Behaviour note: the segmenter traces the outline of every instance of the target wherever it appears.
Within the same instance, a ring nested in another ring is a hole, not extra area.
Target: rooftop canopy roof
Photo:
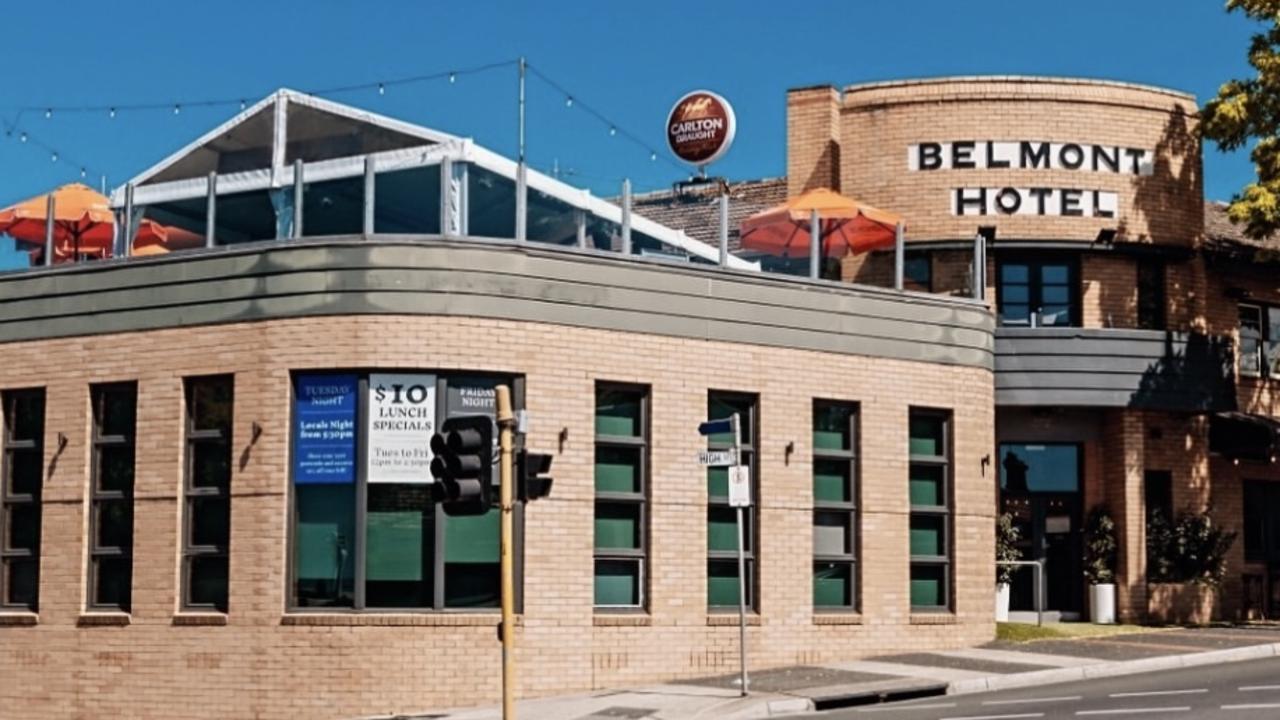
[[[209,184],[215,174],[214,234],[217,245],[280,238],[358,233],[369,228],[365,213],[372,212],[372,232],[516,238],[518,164],[463,138],[283,88],[251,106],[113,191],[112,206],[119,209],[132,202],[134,229],[142,218],[204,234],[210,217]],[[525,240],[621,250],[623,208],[538,172],[526,169],[527,208]],[[634,213],[629,218],[631,252],[718,263],[718,249]],[[300,213],[294,198],[295,172],[301,162],[303,188]],[[730,255],[729,267],[757,270],[757,264]],[[373,171],[372,203],[366,208],[366,172]]]

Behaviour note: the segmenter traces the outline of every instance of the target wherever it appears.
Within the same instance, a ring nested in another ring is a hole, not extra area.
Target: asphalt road
[[[1280,657],[1262,660],[1099,679],[1016,690],[932,698],[831,711],[806,716],[815,720],[870,720],[877,717],[887,720],[1042,720],[1109,718],[1280,720]]]

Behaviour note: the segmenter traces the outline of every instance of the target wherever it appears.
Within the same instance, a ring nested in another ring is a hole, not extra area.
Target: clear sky
[[[171,109],[109,115],[29,112],[15,118],[14,106],[108,105],[243,97],[251,102],[280,86],[309,90],[478,66],[520,56],[572,92],[579,101],[567,108],[564,95],[533,77],[528,84],[528,154],[532,164],[600,194],[615,195],[622,177],[631,177],[638,190],[664,188],[682,176],[665,149],[662,124],[673,100],[694,87],[717,90],[734,104],[740,125],[735,146],[713,170],[732,179],[778,176],[785,173],[785,92],[788,87],[955,74],[1042,74],[1104,78],[1160,85],[1191,92],[1203,103],[1226,78],[1249,75],[1245,55],[1249,37],[1259,27],[1224,11],[1221,0],[1077,0],[1069,4],[1007,0],[844,2],[599,2],[356,2],[352,0],[172,2],[136,0],[113,6],[73,0],[6,5],[0,120],[29,131],[28,143],[0,135],[0,207],[87,174],[89,184],[118,185],[236,112],[237,107]],[[516,141],[516,79],[513,67],[446,80],[342,94],[332,98],[476,140],[496,151],[514,156]],[[1211,146],[1205,152],[1206,196],[1225,199],[1253,176],[1247,155],[1224,156]],[[584,101],[660,152],[657,161],[581,109]]]

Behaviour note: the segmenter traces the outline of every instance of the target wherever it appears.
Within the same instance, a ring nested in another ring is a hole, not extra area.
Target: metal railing
[[[1010,561],[996,561],[997,566],[1003,565],[1017,567],[1025,567],[1029,566],[1033,568],[1033,602],[1037,618],[1037,625],[1041,627],[1044,623],[1043,618],[1044,611],[1043,607],[1044,591],[1044,560],[1012,560]]]

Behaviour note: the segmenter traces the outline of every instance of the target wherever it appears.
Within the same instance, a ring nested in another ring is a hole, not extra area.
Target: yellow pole
[[[516,716],[514,702],[515,684],[514,631],[513,512],[513,428],[515,424],[509,386],[497,385],[496,392],[500,453],[501,568],[502,658],[502,690],[503,720],[515,720]]]

